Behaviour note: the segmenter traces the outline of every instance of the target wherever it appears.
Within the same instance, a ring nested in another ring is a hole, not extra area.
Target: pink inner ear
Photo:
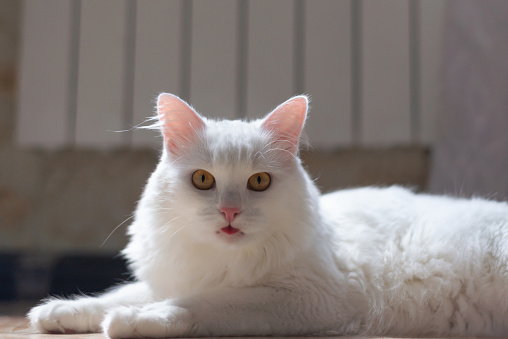
[[[277,147],[290,152],[294,155],[296,155],[298,148],[298,141],[305,122],[308,106],[308,100],[306,96],[298,96],[288,100],[279,106],[271,113],[270,113],[262,124],[262,127],[271,132],[278,143]]]
[[[204,121],[185,101],[174,95],[167,93],[163,93],[159,95],[157,102],[157,110],[162,126],[162,131],[166,148],[169,152],[175,155],[180,154],[184,147],[188,146],[195,138],[197,132],[205,127]]]

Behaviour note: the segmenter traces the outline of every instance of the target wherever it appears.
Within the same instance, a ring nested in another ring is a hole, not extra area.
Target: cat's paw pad
[[[103,330],[110,338],[135,338],[150,337],[152,338],[184,336],[190,334],[190,315],[186,310],[164,303],[154,303],[141,308],[133,307],[121,307],[115,308],[107,314],[102,325]]]
[[[95,306],[94,308],[89,302],[81,300],[66,300],[52,299],[41,305],[31,309],[28,315],[32,327],[43,333],[73,333],[96,332],[100,331],[100,324],[102,316]]]

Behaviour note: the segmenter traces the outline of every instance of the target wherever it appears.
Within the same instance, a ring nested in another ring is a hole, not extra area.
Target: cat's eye
[[[248,188],[255,191],[263,191],[267,189],[270,185],[271,181],[271,178],[269,174],[265,172],[260,172],[262,173],[257,173],[251,176],[248,181]]]
[[[194,186],[198,189],[203,190],[208,190],[214,187],[215,180],[213,176],[213,175],[206,171],[201,169],[195,171],[192,176],[192,182]]]

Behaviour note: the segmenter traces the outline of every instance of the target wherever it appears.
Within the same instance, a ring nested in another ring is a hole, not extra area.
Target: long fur
[[[111,337],[211,336],[333,334],[346,335],[433,336],[500,336],[508,334],[508,204],[478,199],[469,200],[418,194],[401,187],[350,189],[321,196],[296,155],[280,144],[276,131],[265,129],[264,118],[253,122],[208,120],[201,118],[206,127],[181,137],[193,142],[176,156],[163,152],[157,168],[149,180],[129,228],[130,242],[123,252],[137,280],[98,297],[72,300],[49,300],[28,314],[33,326],[44,332],[89,331],[103,330]],[[242,210],[236,221],[244,233],[241,238],[229,238],[219,232],[225,221],[218,208],[227,201],[238,203]],[[191,185],[191,174],[197,169],[207,170],[215,177],[215,189],[201,192]],[[249,191],[246,186],[247,179],[256,172],[269,172],[272,179],[271,187],[263,192]]]

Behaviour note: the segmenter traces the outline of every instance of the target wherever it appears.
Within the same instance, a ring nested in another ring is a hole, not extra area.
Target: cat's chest
[[[187,247],[178,254],[175,249],[168,251],[165,256],[160,256],[151,261],[143,271],[143,278],[151,287],[157,297],[164,298],[193,295],[217,289],[253,286],[261,283],[271,275],[266,267],[252,258],[244,257],[237,253],[226,254],[216,250],[206,250]]]

